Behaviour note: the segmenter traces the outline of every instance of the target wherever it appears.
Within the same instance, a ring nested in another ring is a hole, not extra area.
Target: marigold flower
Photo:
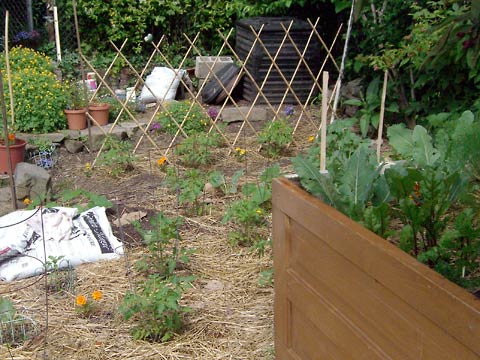
[[[157,162],[158,166],[162,166],[165,165],[166,161],[167,163],[167,158],[164,156],[163,156],[157,160]]]
[[[95,290],[92,294],[92,298],[97,301],[101,300],[102,296],[102,292],[98,290]]]
[[[309,136],[308,139],[309,142],[313,142],[315,139],[315,137],[313,136]]]
[[[16,138],[14,133],[9,133],[8,135],[8,139],[11,141],[15,141]]]
[[[246,152],[245,149],[241,149],[239,153],[241,154],[239,155],[245,155]]]
[[[236,147],[235,150],[237,152],[238,152],[242,149],[240,147]]]
[[[85,306],[87,304],[87,300],[85,296],[83,295],[78,295],[76,298],[76,304],[80,306]]]
[[[91,169],[91,165],[88,161],[85,165],[85,169],[88,171],[92,170]]]
[[[23,201],[24,204],[28,206],[29,205],[31,204],[31,201],[27,196]]]

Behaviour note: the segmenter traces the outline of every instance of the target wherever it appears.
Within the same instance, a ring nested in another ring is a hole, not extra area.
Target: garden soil
[[[177,196],[164,185],[165,170],[157,165],[157,160],[164,154],[170,139],[164,135],[151,134],[157,144],[157,150],[144,138],[136,150],[133,168],[117,177],[113,175],[110,168],[95,160],[98,153],[84,151],[77,154],[70,154],[60,147],[58,164],[51,170],[54,194],[66,189],[82,189],[105,196],[114,204],[108,211],[110,221],[115,234],[125,245],[125,256],[116,260],[81,265],[74,272],[75,279],[65,291],[56,292],[46,288],[45,278],[38,277],[0,284],[0,295],[11,299],[19,312],[31,318],[37,334],[19,345],[0,346],[0,359],[15,359],[206,359],[274,359],[273,328],[273,284],[261,284],[262,272],[272,269],[272,254],[270,249],[260,256],[248,247],[230,244],[227,237],[232,225],[221,222],[229,203],[239,198],[238,194],[225,195],[221,191],[205,192],[202,198],[203,210],[201,215],[192,214],[191,210],[178,205]],[[147,250],[139,234],[131,224],[120,225],[118,219],[126,214],[145,213],[140,222],[147,227],[148,217],[161,211],[168,216],[183,216],[183,224],[180,230],[180,245],[193,251],[190,262],[179,267],[179,274],[196,276],[192,289],[187,290],[181,302],[192,309],[185,317],[183,330],[169,342],[159,343],[133,340],[130,331],[133,324],[122,319],[117,310],[126,292],[133,289],[138,278],[133,265]],[[263,156],[252,128],[245,126],[236,146],[246,149],[246,155],[242,162],[236,157],[234,149],[223,147],[213,149],[215,160],[210,166],[204,167],[203,171],[221,170],[228,180],[236,170],[243,169],[244,173],[240,183],[256,182],[260,173],[268,166],[278,162],[283,173],[293,172],[288,158],[307,148],[309,136],[316,134],[318,130],[311,122],[303,120],[295,132],[295,141],[281,158],[273,160]],[[101,310],[95,315],[86,319],[75,312],[75,299],[78,294],[90,295],[95,289],[102,291]],[[228,139],[234,140],[241,123],[232,123],[227,126],[225,133]],[[186,169],[177,161],[174,151],[167,153],[168,165],[181,171]],[[270,239],[270,216],[262,231],[263,238]],[[257,132],[265,123],[253,123]],[[134,145],[139,138],[138,134],[131,139]],[[86,167],[87,163],[94,167],[91,172]]]

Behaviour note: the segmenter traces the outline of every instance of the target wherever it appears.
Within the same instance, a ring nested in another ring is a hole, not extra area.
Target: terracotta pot
[[[12,171],[14,171],[17,164],[24,161],[26,143],[24,140],[16,139],[14,144],[9,146],[10,152],[10,157],[12,164]],[[5,174],[9,173],[8,159],[7,154],[7,150],[6,145],[0,144],[0,173]]]
[[[87,108],[82,108],[84,109],[65,109],[64,112],[67,118],[68,126],[69,130],[81,130],[86,128],[87,126],[87,119],[86,114]]]
[[[94,120],[93,125],[96,125],[103,126],[108,124],[109,116],[109,111],[110,105],[106,103],[93,103],[89,105],[89,109],[88,111],[95,121]]]

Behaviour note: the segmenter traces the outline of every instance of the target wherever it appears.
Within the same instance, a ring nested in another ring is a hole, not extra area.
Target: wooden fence
[[[276,179],[273,185],[273,232],[275,287],[275,348],[277,360],[378,359],[429,359],[433,360],[450,359],[480,359],[480,301],[471,294],[444,278],[399,249],[305,192],[292,182],[285,179]]]

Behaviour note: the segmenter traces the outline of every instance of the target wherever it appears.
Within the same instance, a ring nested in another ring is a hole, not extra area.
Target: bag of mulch
[[[43,230],[44,237],[38,231],[42,224],[36,224],[32,223],[27,225],[32,233],[32,239],[25,250],[0,264],[0,279],[7,281],[15,280],[37,275],[44,273],[46,264],[53,258],[63,257],[58,268],[74,267],[84,263],[117,258],[123,254],[123,245],[113,234],[104,207],[95,207],[67,220],[60,220],[58,216],[53,219],[49,225],[53,228],[47,233]],[[43,223],[44,230],[47,224],[44,217]],[[71,225],[69,230],[67,225],[69,221]]]
[[[176,71],[166,67],[155,67],[150,75],[148,75],[145,81],[145,85],[142,89],[138,100],[143,103],[149,103],[166,100],[174,100],[180,80],[183,77],[185,70],[178,70]]]

